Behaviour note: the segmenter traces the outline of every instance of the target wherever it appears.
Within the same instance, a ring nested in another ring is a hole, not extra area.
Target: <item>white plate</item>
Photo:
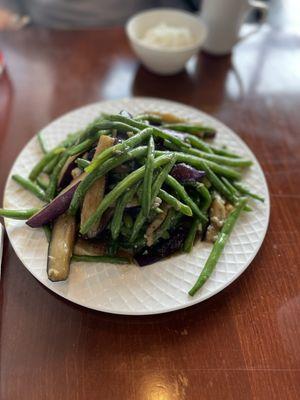
[[[254,212],[243,214],[237,223],[223,254],[212,276],[202,289],[192,299],[187,293],[197,278],[211,250],[211,244],[198,243],[189,255],[179,255],[146,267],[140,268],[134,265],[122,266],[104,264],[72,263],[69,279],[65,282],[53,283],[48,280],[46,272],[47,249],[48,245],[42,229],[31,229],[22,221],[4,220],[10,241],[18,256],[28,270],[45,286],[59,295],[73,302],[92,309],[119,314],[142,315],[168,312],[196,304],[216,294],[236,279],[248,266],[258,251],[262,243],[267,229],[269,217],[269,193],[263,173],[254,155],[242,140],[226,126],[208,115],[188,106],[164,100],[145,98],[132,98],[93,104],[76,110],[58,119],[43,129],[42,133],[48,148],[52,148],[70,132],[78,130],[94,119],[101,112],[117,113],[124,108],[134,114],[146,111],[170,112],[179,116],[203,121],[208,125],[215,127],[218,131],[216,144],[226,144],[232,149],[253,160],[255,164],[245,173],[245,181],[254,191],[263,195],[266,199],[264,204],[251,202]],[[19,187],[11,178],[11,174],[16,173],[27,177],[34,164],[43,156],[35,136],[25,147],[18,157],[13,167],[5,188],[4,203],[5,208],[18,209],[32,208],[41,204],[33,195]]]

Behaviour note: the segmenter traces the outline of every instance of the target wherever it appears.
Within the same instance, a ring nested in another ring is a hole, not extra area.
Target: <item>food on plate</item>
[[[209,278],[219,258],[241,212],[253,210],[247,203],[249,197],[262,202],[263,198],[240,183],[243,169],[250,167],[252,162],[225,148],[218,148],[212,142],[217,133],[215,129],[198,122],[186,120],[173,115],[147,111],[135,116],[123,110],[119,114],[102,114],[84,129],[70,135],[53,149],[47,151],[41,132],[37,137],[44,155],[30,173],[28,179],[17,174],[12,177],[15,182],[46,203],[38,209],[22,210],[10,210],[0,209],[0,215],[7,218],[22,219],[32,228],[43,228],[49,243],[47,270],[50,281],[61,281],[68,278],[71,262],[103,262],[119,264],[134,262],[140,266],[149,265],[179,252],[190,252],[197,241],[204,240],[213,243],[212,251],[195,285],[188,294],[193,295]]]

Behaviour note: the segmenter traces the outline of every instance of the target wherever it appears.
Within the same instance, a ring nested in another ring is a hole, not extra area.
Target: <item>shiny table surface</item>
[[[9,244],[5,240],[1,286],[1,400],[129,399],[133,400],[264,399],[298,399],[300,390],[300,253],[299,249],[300,181],[300,83],[299,79],[300,49],[299,32],[274,24],[236,47],[232,57],[214,58],[203,54],[189,63],[187,71],[174,77],[160,78],[140,67],[129,48],[121,27],[93,31],[61,32],[30,28],[21,32],[1,34],[0,46],[7,60],[7,72],[0,80],[0,161],[1,197],[7,175],[15,158],[24,145],[39,129],[67,111],[91,102],[128,96],[145,96],[162,97],[195,106],[215,116],[235,130],[255,152],[265,172],[271,195],[271,219],[265,242],[252,264],[240,278],[225,290],[209,300],[191,308],[168,314],[135,318],[94,312],[74,305],[53,294],[36,281],[22,265]]]

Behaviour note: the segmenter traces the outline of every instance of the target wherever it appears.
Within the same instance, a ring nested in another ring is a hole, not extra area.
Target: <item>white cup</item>
[[[238,0],[203,0],[201,12],[201,17],[207,28],[207,36],[203,46],[204,50],[212,54],[219,55],[224,55],[230,53],[235,44],[249,35],[257,32],[265,21],[267,14],[268,8],[266,4],[260,1]],[[256,9],[262,11],[262,18],[257,28],[256,28],[245,36],[239,36],[240,29],[248,14],[252,9]]]

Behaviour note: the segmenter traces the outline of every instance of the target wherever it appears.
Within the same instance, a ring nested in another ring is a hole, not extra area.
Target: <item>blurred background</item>
[[[156,7],[172,7],[187,10],[193,12],[197,12],[201,10],[201,0],[115,0],[0,0],[0,30],[19,28],[28,23],[56,29],[65,29],[86,28],[118,25],[122,24],[133,14],[139,11]],[[281,7],[285,7],[283,3],[289,1],[269,0],[263,0],[267,2],[277,3],[277,7],[281,2]],[[253,21],[260,17],[258,13],[254,11],[248,18]]]

